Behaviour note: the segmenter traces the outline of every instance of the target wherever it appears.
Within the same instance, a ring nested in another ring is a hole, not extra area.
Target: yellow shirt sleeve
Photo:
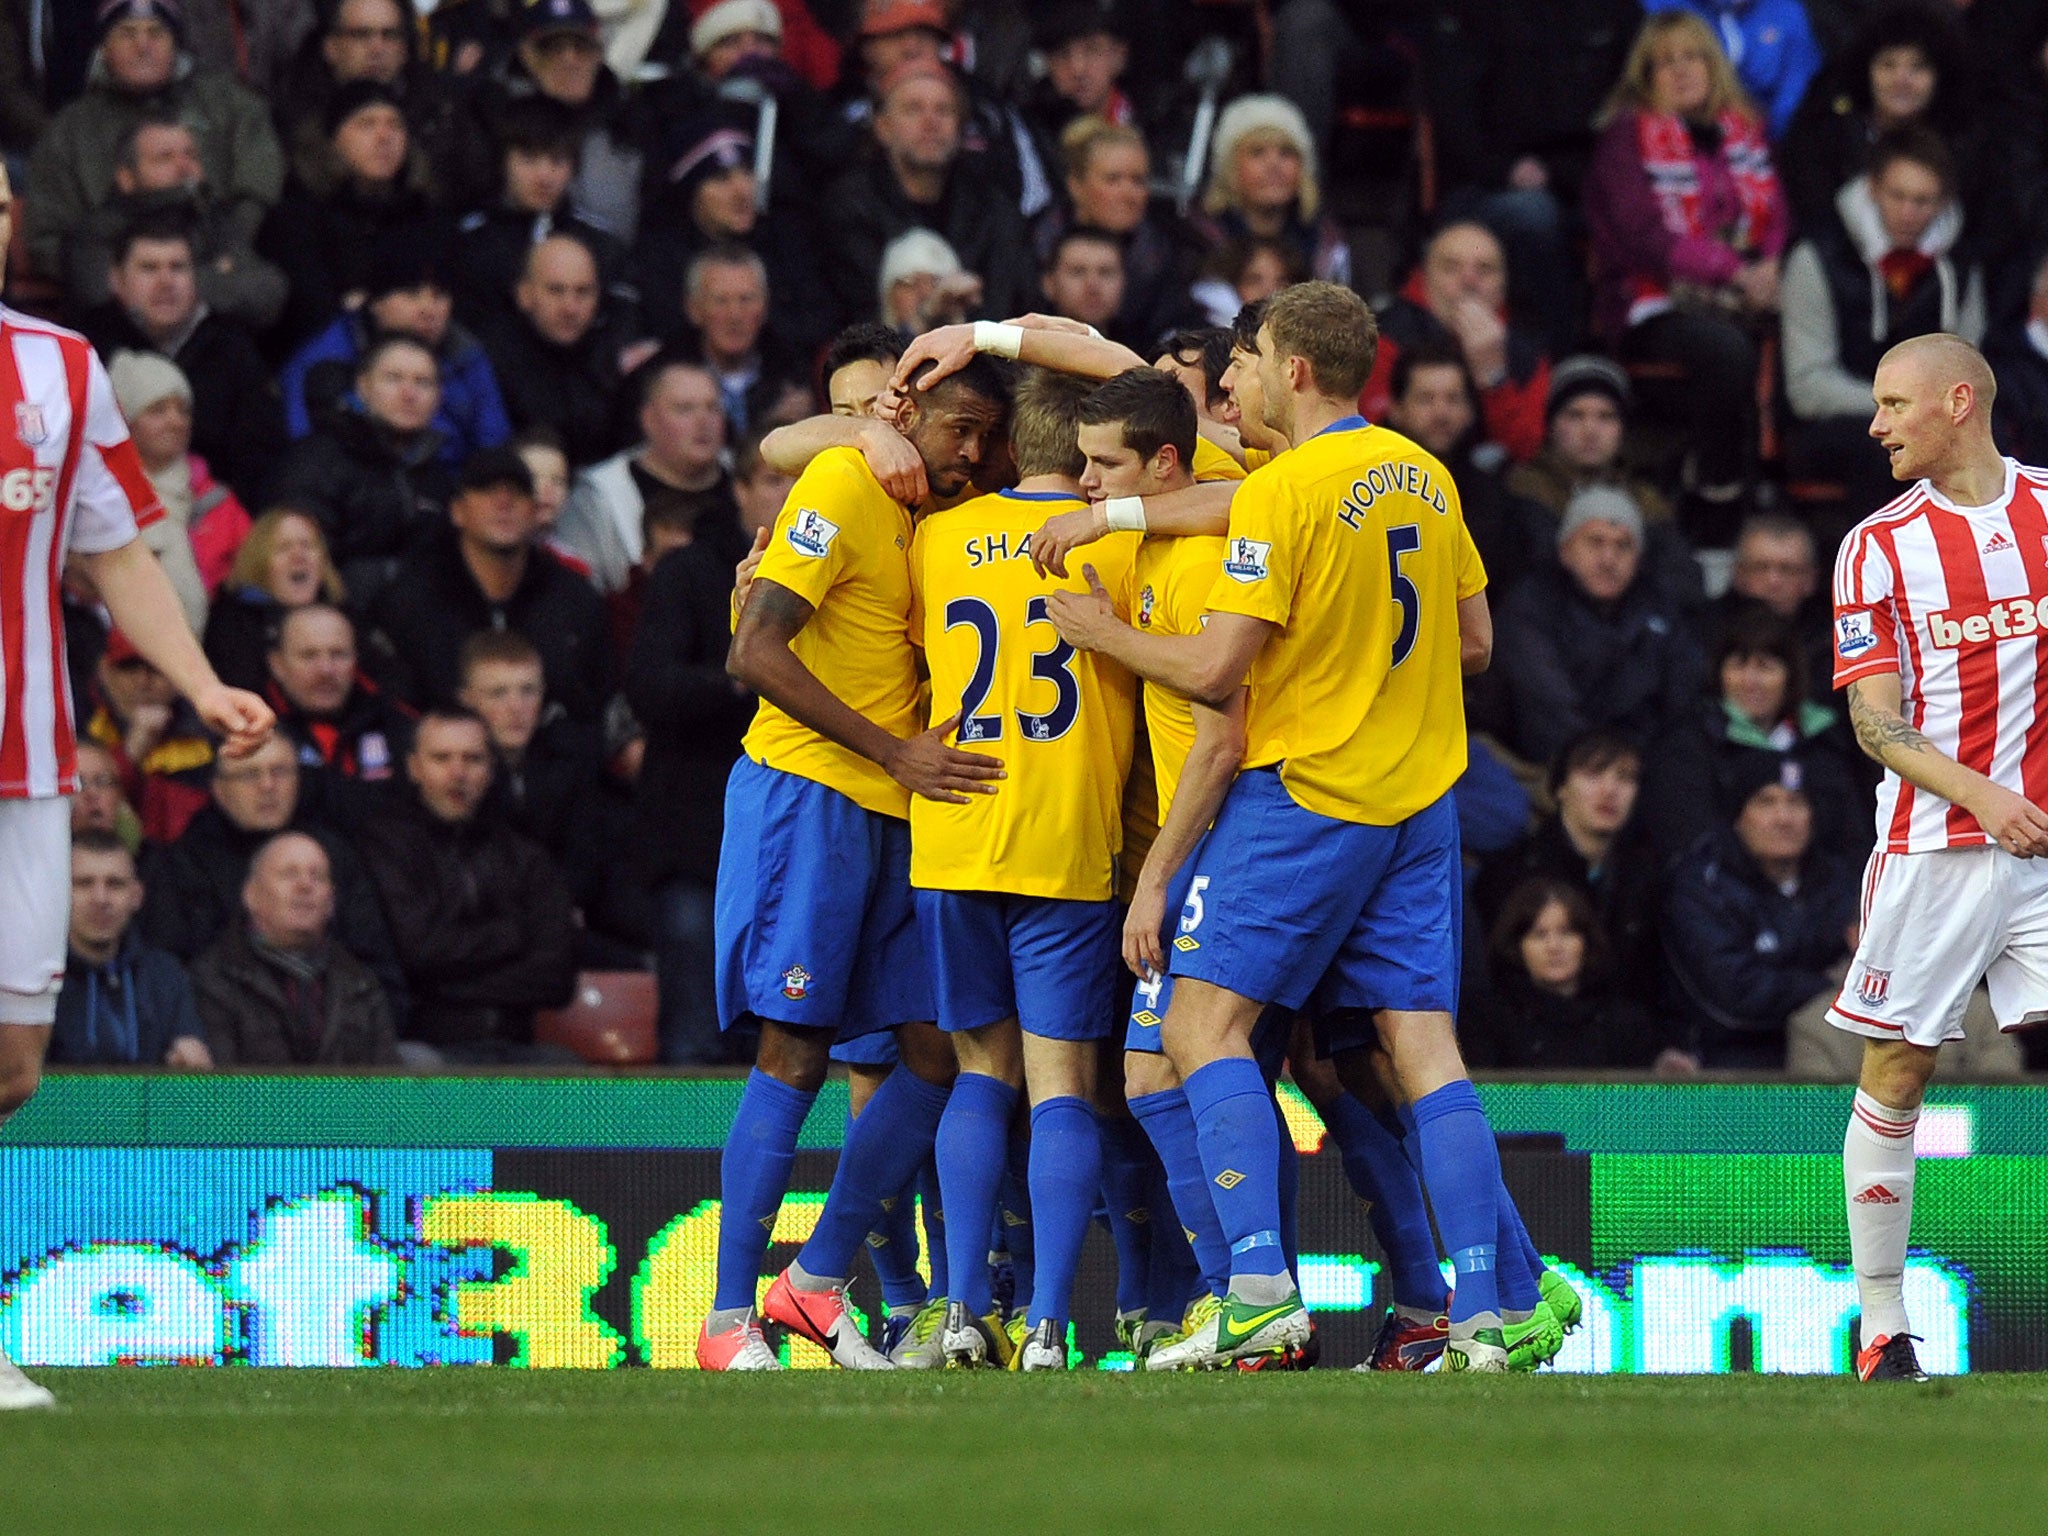
[[[1461,520],[1458,529],[1459,537],[1455,573],[1457,596],[1460,601],[1476,595],[1488,586],[1488,576],[1480,555],[1468,529]]]
[[[1245,615],[1285,627],[1292,611],[1306,548],[1305,529],[1279,476],[1248,477],[1233,501],[1221,569],[1209,596],[1210,611]]]
[[[863,488],[848,475],[837,454],[816,458],[793,486],[774,525],[756,578],[770,580],[797,594],[816,608],[842,577],[851,540],[841,538],[842,528],[822,509],[860,508]]]

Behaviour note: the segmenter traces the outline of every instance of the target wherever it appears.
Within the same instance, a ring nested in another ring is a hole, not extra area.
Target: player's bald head
[[[1888,350],[1880,360],[1877,371],[1904,375],[1919,393],[1945,395],[1959,384],[1969,387],[1977,407],[1988,410],[1996,395],[1996,379],[1980,351],[1963,337],[1947,333],[1932,333],[1907,339]]]

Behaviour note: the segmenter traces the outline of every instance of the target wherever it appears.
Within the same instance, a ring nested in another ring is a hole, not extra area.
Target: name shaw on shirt
[[[1362,520],[1382,495],[1405,494],[1424,502],[1441,515],[1448,512],[1448,500],[1427,467],[1411,460],[1374,465],[1354,481],[1337,512],[1338,519],[1354,530],[1362,528]]]
[[[1008,532],[996,532],[967,538],[963,546],[969,570],[1004,560],[1029,559],[1032,534],[1027,532],[1016,535],[1015,540]]]

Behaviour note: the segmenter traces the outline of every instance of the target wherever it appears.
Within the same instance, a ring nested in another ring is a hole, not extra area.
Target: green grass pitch
[[[712,1378],[678,1372],[351,1371],[40,1371],[62,1400],[56,1413],[0,1416],[0,1529],[10,1533],[420,1533],[823,1532],[1234,1532],[1250,1536],[1321,1532],[1657,1533],[2022,1532],[2048,1529],[2048,1376],[1989,1376],[1907,1387],[1795,1378],[1360,1377],[1340,1370],[1285,1377],[1018,1377],[993,1374]]]

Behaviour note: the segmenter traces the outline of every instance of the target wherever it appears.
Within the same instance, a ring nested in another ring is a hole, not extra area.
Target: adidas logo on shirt
[[[1988,554],[2013,550],[2014,546],[2012,542],[2003,531],[1999,530],[1994,532],[1983,546],[1981,552]]]

